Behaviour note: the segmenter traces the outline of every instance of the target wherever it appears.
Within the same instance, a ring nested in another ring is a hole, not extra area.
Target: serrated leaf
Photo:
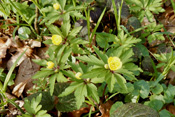
[[[33,76],[31,77],[34,79],[40,78],[47,77],[55,72],[51,69],[46,69],[44,70],[39,71]]]
[[[83,55],[85,56],[76,57],[76,58],[85,62],[89,63],[100,66],[104,66],[104,64],[101,60],[97,59],[94,55],[88,55],[90,56]]]
[[[101,75],[102,70],[103,71],[105,70],[102,68],[96,68],[98,69],[94,69],[86,73],[81,76],[83,78],[92,78],[97,77],[100,73]]]
[[[70,37],[74,37],[79,33],[82,28],[82,26],[78,27],[76,27],[73,29],[72,30],[69,34]]]
[[[43,59],[32,59],[32,61],[39,65],[44,66],[46,66],[47,65],[47,61]]]
[[[122,88],[126,91],[127,91],[126,80],[124,77],[119,74],[115,73],[114,75],[117,81],[117,82],[120,86]]]
[[[57,75],[58,74],[53,74],[49,79],[49,85],[51,97],[53,95],[55,82]]]
[[[123,104],[124,103],[120,101],[116,101],[118,102],[115,102],[112,106],[110,110],[110,114],[111,116],[113,112],[114,113],[118,107],[122,106]]]
[[[61,73],[63,72],[60,72],[56,74],[57,76],[57,82],[67,82],[69,80]]]
[[[53,98],[50,94],[50,92],[39,92],[34,94],[33,94],[27,97],[27,99],[31,101],[32,99],[37,97],[40,93],[42,94],[42,98],[39,104],[42,105],[42,108],[40,109],[45,110],[52,110],[54,106],[54,96]]]
[[[85,100],[85,98],[87,95],[87,88],[86,84],[82,83],[81,83],[77,89],[76,89],[74,94],[76,98],[76,104],[78,109],[79,109]]]
[[[82,84],[78,82],[75,82],[71,83],[69,87],[66,88],[64,92],[63,92],[57,97],[63,97],[68,95],[74,91],[76,91],[74,90],[80,86]]]
[[[38,117],[42,117],[40,116],[45,117],[51,117],[51,115],[47,114],[47,111],[46,110],[42,110],[38,112],[35,116]]]
[[[66,4],[66,1],[68,0],[59,0],[60,5],[62,9],[63,11]]]
[[[108,88],[111,93],[114,87],[114,85],[116,81],[114,75],[115,74],[108,73],[107,75],[106,73],[105,80],[108,85]]]
[[[89,84],[88,82],[87,87],[88,96],[91,96],[94,100],[95,102],[99,103],[99,96],[98,95],[97,88],[94,84],[90,83]]]
[[[57,34],[61,36],[62,38],[63,36],[63,35],[59,28],[57,26],[46,24],[46,26],[47,26],[49,31],[53,34]]]
[[[107,54],[105,54],[100,51],[99,50],[99,49],[94,46],[93,47],[98,56],[102,59],[104,63],[107,63],[108,57],[105,55]]]
[[[68,63],[75,72],[79,72],[83,73],[83,72],[80,66],[78,65],[80,64],[76,64],[68,61]]]
[[[72,112],[73,110],[77,110],[76,102],[74,94],[72,94],[74,93],[70,94],[64,97],[60,98],[59,99],[58,103],[56,105],[56,109],[60,111],[61,112]]]
[[[68,58],[70,55],[72,51],[72,49],[70,48],[65,48],[64,53],[61,58],[61,63],[65,63],[68,59]]]

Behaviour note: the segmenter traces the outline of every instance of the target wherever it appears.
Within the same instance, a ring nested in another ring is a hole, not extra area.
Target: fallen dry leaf
[[[22,82],[21,82],[14,87],[12,93],[13,94],[18,97],[20,97],[23,92],[25,87],[27,83],[30,79],[29,77],[28,79],[27,79]]]
[[[22,53],[23,52],[17,52],[13,55],[12,56],[8,62],[7,61],[7,66],[8,70],[9,70],[18,58]],[[18,66],[28,57],[24,54],[18,62],[16,66]]]
[[[28,90],[29,89],[33,86],[31,77],[40,69],[40,66],[33,62],[32,61],[30,58],[26,58],[21,64],[19,67],[19,68],[16,79],[15,80],[15,86],[12,93],[17,96],[19,97],[22,93],[24,90],[24,89]]]
[[[6,41],[1,38],[0,39],[0,58],[5,58],[6,56],[6,52],[9,47],[10,49],[10,47],[12,43],[11,39],[7,39]]]
[[[30,40],[29,39],[29,44],[31,48],[40,47],[41,47],[41,42],[40,41]]]

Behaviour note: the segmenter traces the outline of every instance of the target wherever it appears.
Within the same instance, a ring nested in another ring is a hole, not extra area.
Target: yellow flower
[[[58,35],[53,35],[51,39],[52,39],[52,43],[55,45],[59,45],[62,41],[62,37]]]
[[[79,72],[75,74],[75,76],[77,79],[81,79],[80,76],[82,76],[82,73]]]
[[[122,63],[118,57],[109,57],[108,59],[108,63],[110,70],[117,70],[121,68],[122,67]]]
[[[47,64],[47,68],[52,69],[54,67],[54,63],[52,61],[48,61]]]
[[[54,3],[56,4],[53,4],[53,8],[57,10],[61,7],[60,6],[58,3]]]

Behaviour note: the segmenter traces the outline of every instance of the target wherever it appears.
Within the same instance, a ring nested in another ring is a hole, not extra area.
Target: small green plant
[[[47,117],[51,117],[49,114],[48,115],[46,110],[41,110],[42,106],[43,105],[38,104],[40,103],[42,98],[42,94],[39,94],[37,97],[32,99],[31,102],[27,99],[24,100],[25,104],[24,102],[24,108],[25,108],[27,112],[24,114],[22,114],[22,117],[34,117],[32,116],[41,117],[42,116]]]
[[[136,14],[137,14],[138,17],[141,22],[142,22],[144,17],[145,17],[151,22],[155,21],[153,20],[154,16],[153,18],[153,13],[159,14],[157,13],[166,11],[161,7],[162,2],[161,4],[161,0],[153,0],[155,1],[151,0],[136,0],[132,1],[130,0],[126,0],[127,4],[131,5],[130,6],[130,10],[134,12]]]

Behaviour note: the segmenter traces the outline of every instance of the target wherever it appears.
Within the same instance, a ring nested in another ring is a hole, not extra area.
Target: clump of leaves
[[[155,21],[153,20],[154,18],[153,13],[159,14],[157,13],[162,12],[166,11],[161,7],[162,3],[162,0],[133,0],[135,1],[130,0],[126,0],[127,4],[129,4],[130,8],[130,10],[134,12],[136,14],[137,14],[138,17],[141,22],[142,22],[144,17],[145,17],[151,22]]]
[[[21,116],[23,117],[27,117],[25,116],[30,117],[34,117],[32,116],[41,117],[42,116],[47,117],[51,117],[49,114],[48,115],[46,110],[41,110],[42,106],[43,105],[39,105],[40,102],[42,98],[42,94],[40,94],[35,98],[34,98],[30,101],[27,99],[24,100],[25,104],[24,102],[24,108],[25,108],[27,112]]]

